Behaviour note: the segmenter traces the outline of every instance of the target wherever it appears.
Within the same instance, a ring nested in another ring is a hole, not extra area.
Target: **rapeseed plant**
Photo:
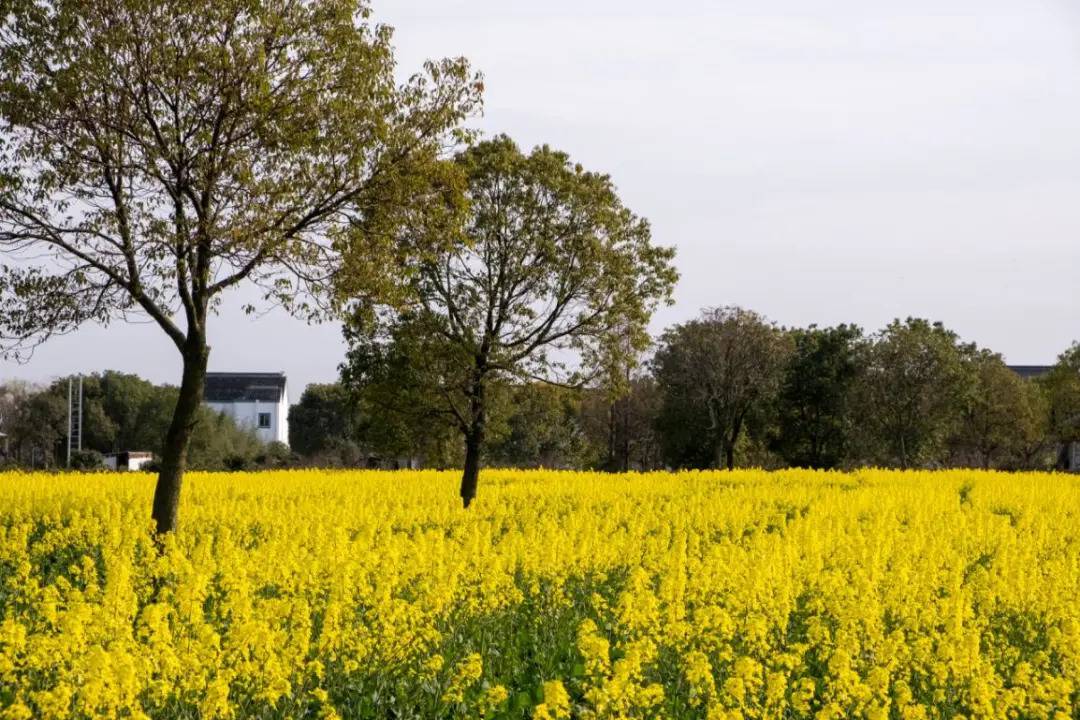
[[[189,475],[182,526],[158,550],[147,513],[154,478],[136,474],[0,474],[0,718],[618,718],[1077,718],[1080,712],[1080,479],[1063,475],[978,472],[696,472],[617,475],[538,471],[487,471],[484,496],[466,513],[457,502],[453,472],[303,471]]]

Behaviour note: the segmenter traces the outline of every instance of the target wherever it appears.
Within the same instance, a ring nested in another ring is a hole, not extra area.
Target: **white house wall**
[[[287,395],[283,394],[281,401],[277,403],[255,402],[238,402],[228,403],[208,402],[207,405],[217,412],[221,412],[232,418],[239,426],[252,429],[260,440],[267,443],[274,441],[288,444],[288,406]],[[271,413],[271,422],[269,428],[258,428],[258,417],[259,413]]]

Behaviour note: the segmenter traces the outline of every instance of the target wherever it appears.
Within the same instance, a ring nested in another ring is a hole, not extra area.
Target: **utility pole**
[[[74,379],[69,377],[68,396],[68,432],[67,455],[67,467],[71,468],[71,460],[73,451],[81,451],[82,446],[83,414],[83,378],[80,374],[79,378],[77,396],[74,391]]]

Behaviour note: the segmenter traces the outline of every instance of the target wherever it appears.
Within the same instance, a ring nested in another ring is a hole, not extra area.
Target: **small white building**
[[[104,460],[105,466],[109,469],[115,471],[141,471],[146,466],[153,462],[153,454],[149,452],[127,451],[128,452],[110,453],[105,455]]]
[[[253,429],[260,440],[266,443],[276,441],[288,444],[288,411],[289,407],[286,376],[282,373],[237,373],[209,372],[206,378],[204,401],[214,410],[228,415],[240,426]]]

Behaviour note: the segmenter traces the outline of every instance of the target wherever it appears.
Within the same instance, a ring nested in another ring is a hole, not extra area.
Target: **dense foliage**
[[[465,449],[460,494],[466,508],[476,495],[478,475],[490,439],[494,384],[535,380],[580,386],[597,368],[643,350],[648,346],[647,325],[655,309],[669,299],[678,275],[671,263],[675,251],[653,243],[649,223],[624,207],[610,176],[588,170],[545,144],[525,154],[509,137],[502,135],[476,144],[455,156],[455,167],[464,181],[460,193],[448,192],[447,205],[466,207],[457,223],[438,222],[436,232],[422,222],[409,234],[415,244],[434,232],[446,234],[447,244],[406,264],[402,271],[409,280],[407,301],[373,309],[368,303],[355,302],[357,312],[344,329],[349,351],[342,373],[346,381],[367,403],[403,416],[389,423],[411,429],[439,420],[462,439]]]
[[[404,250],[396,241],[400,222],[422,213],[446,146],[466,139],[459,124],[479,107],[482,85],[463,58],[432,61],[405,82],[400,82],[389,27],[373,22],[367,0],[186,0],[180,3],[127,0],[100,3],[6,0],[0,13],[0,127],[0,354],[24,355],[49,337],[74,331],[83,324],[142,316],[157,325],[175,346],[182,362],[176,401],[164,443],[152,512],[161,533],[175,528],[183,477],[204,391],[212,318],[225,295],[237,287],[254,284],[264,299],[309,319],[331,307],[328,285],[348,256],[353,288],[367,296],[394,295],[393,277],[378,266]]]
[[[815,473],[807,471],[614,475],[489,471],[480,501],[466,514],[455,501],[456,474],[429,472],[303,472],[192,476],[182,525],[158,553],[145,506],[154,486],[150,475],[0,475],[0,715],[10,719],[88,717],[179,718],[769,718],[1071,718],[1080,713],[1080,538],[1077,534],[1080,480],[1062,475],[1007,475],[984,471]]]
[[[92,468],[100,464],[91,459],[109,453],[131,451],[149,452],[160,458],[176,400],[177,387],[157,385],[131,374],[106,371],[83,377],[83,450],[90,454],[80,459],[77,467]],[[6,458],[0,451],[0,461],[29,468],[51,468],[63,466],[66,461],[68,409],[68,378],[62,378],[41,389],[18,383],[0,384],[0,430],[8,434]],[[273,451],[264,446],[250,427],[240,427],[228,416],[205,406],[199,408],[189,450],[189,465],[195,469],[216,470],[251,468],[266,463]]]
[[[791,331],[793,350],[785,369],[777,398],[773,447],[786,462],[796,466],[816,468],[838,467],[850,454],[855,432],[853,413],[855,388],[863,370],[866,343],[861,330],[857,326],[841,325],[829,328],[813,327]]]
[[[675,466],[735,467],[736,449],[745,432],[763,423],[769,404],[779,389],[790,352],[790,341],[780,329],[755,312],[736,307],[704,310],[700,318],[676,325],[664,333],[653,361],[654,373],[663,395],[663,402],[658,419],[669,463]]]
[[[492,462],[502,466],[608,469],[707,468],[727,465],[727,452],[736,466],[838,468],[862,466],[976,467],[1020,470],[1070,468],[1070,443],[1080,442],[1080,352],[1075,345],[1036,377],[1022,376],[995,353],[963,342],[943,326],[918,319],[897,321],[869,336],[855,326],[779,329],[761,316],[726,307],[664,332],[650,363],[625,373],[616,389],[603,379],[579,390],[547,385],[541,382],[494,382],[489,389],[488,431]],[[436,397],[422,390],[409,356],[431,358],[420,345],[397,342],[380,353],[353,353],[343,368],[344,388],[334,386],[334,397],[351,399],[363,419],[352,441],[373,455],[413,457],[431,467],[461,466],[461,445],[447,434]],[[319,386],[307,403],[332,391]],[[342,417],[338,429],[354,426]]]

